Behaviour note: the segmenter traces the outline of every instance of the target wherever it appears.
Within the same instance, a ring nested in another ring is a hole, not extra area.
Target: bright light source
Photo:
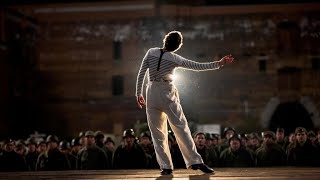
[[[175,73],[172,78],[174,80],[172,81],[177,81],[179,79],[179,75],[176,73]]]

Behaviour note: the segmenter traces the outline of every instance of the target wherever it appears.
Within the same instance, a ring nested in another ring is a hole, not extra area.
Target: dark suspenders
[[[158,61],[157,71],[159,71],[160,67],[160,62],[161,64],[162,57],[164,53],[163,49],[160,49],[161,53]]]

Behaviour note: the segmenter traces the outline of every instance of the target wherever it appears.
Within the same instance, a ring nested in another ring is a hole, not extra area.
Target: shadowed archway
[[[269,129],[275,131],[277,127],[282,127],[286,130],[286,134],[287,134],[294,131],[296,127],[300,126],[308,129],[312,129],[314,126],[314,124],[312,120],[312,116],[306,109],[299,101],[295,101],[297,102],[290,102],[280,103],[277,107],[272,116],[269,123]]]

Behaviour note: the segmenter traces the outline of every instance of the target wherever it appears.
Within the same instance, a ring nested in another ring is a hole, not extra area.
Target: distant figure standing
[[[183,155],[187,168],[191,168],[195,170],[199,169],[206,173],[214,173],[213,169],[204,164],[200,155],[197,151],[185,116],[181,107],[177,88],[176,88],[173,82],[174,69],[179,67],[192,70],[199,71],[214,70],[232,62],[235,59],[230,55],[225,56],[221,60],[207,63],[200,63],[193,61],[187,59],[174,53],[176,51],[182,46],[183,37],[179,31],[172,31],[167,34],[163,41],[163,48],[150,48],[144,57],[137,77],[136,88],[137,103],[140,108],[146,104],[147,121],[150,129],[158,163],[159,163],[162,175],[172,175],[173,165],[168,144],[168,139],[167,118],[176,138],[180,149]],[[146,103],[142,91],[142,86],[147,70],[149,71],[147,75],[149,80],[146,92],[147,99]]]

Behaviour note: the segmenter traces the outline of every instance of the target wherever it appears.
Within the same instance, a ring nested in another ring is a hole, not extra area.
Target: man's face
[[[82,136],[79,141],[82,146],[84,146],[86,143],[86,137],[84,136]]]
[[[280,141],[284,140],[284,133],[285,132],[280,131],[276,132],[276,140],[278,141]]]
[[[230,142],[230,147],[232,151],[236,151],[240,149],[240,145],[241,145],[239,140],[235,139],[232,139]]]
[[[147,145],[151,144],[151,142],[149,138],[150,137],[141,137],[140,139],[140,143],[143,145]]]
[[[250,139],[250,144],[254,146],[258,146],[259,144],[259,140],[257,138],[254,138]]]
[[[114,149],[114,144],[112,142],[108,142],[106,143],[105,144],[106,148],[110,150],[111,151],[115,150]]]
[[[317,135],[317,139],[320,143],[320,130]]]
[[[228,139],[234,135],[234,131],[232,130],[228,130],[226,133],[226,138]]]
[[[206,144],[207,146],[211,146],[213,144],[213,140],[211,139],[206,139]]]
[[[206,136],[202,134],[198,134],[195,138],[195,143],[197,147],[201,147],[205,146],[206,142],[205,137]]]
[[[126,136],[125,138],[124,136],[124,141],[125,145],[130,147],[133,146],[135,138],[132,136]]]
[[[86,140],[85,141],[87,146],[91,146],[95,144],[95,140],[94,136],[86,136]]]
[[[305,132],[300,132],[302,133],[297,133],[296,136],[297,142],[300,144],[304,144],[306,142],[307,138],[307,136]]]
[[[72,147],[72,151],[77,153],[78,152],[80,151],[82,147],[78,145],[76,145]]]
[[[53,149],[58,147],[58,143],[56,142],[51,141],[51,142],[48,143],[48,149]]]
[[[40,153],[41,153],[46,151],[47,149],[47,145],[43,143],[41,143],[40,145],[39,143],[38,150]]]
[[[212,140],[212,144],[216,146],[217,144],[218,146],[219,140],[215,138]]]
[[[291,133],[289,136],[289,142],[292,143],[296,141],[296,137],[294,133]]]
[[[7,152],[11,152],[14,151],[15,147],[15,143],[14,142],[10,142],[6,144],[5,149]]]
[[[316,137],[314,136],[309,136],[308,138],[313,144],[316,140]]]
[[[264,136],[264,143],[268,145],[273,143],[274,142],[273,138],[269,135],[265,135],[267,136]]]
[[[70,149],[61,149],[60,151],[64,154],[69,154],[70,153]]]
[[[247,139],[245,138],[241,138],[241,143],[243,146],[247,146]]]
[[[35,152],[36,151],[36,147],[35,144],[28,144],[28,151],[31,152]]]

